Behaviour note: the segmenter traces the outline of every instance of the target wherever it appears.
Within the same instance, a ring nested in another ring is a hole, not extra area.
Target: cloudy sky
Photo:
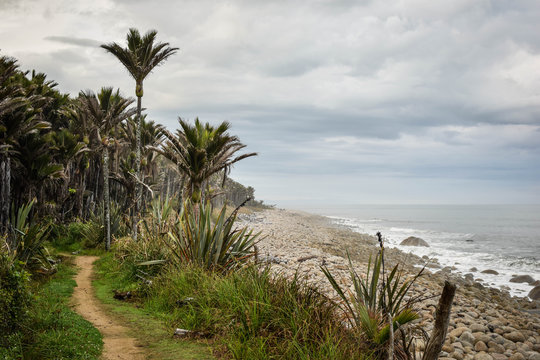
[[[101,86],[115,86],[132,97],[135,84],[117,60],[98,46],[113,41],[124,44],[128,28],[157,29],[159,39],[181,49],[146,79],[143,103],[150,117],[174,130],[178,116],[217,123],[226,119],[232,123],[232,132],[260,156],[242,161],[233,170],[232,177],[255,188],[257,197],[278,206],[303,208],[324,203],[358,204],[381,203],[540,203],[540,38],[538,34],[540,3],[536,0],[454,0],[450,1],[416,0],[211,1],[61,0],[0,0],[0,54],[16,57],[22,69],[37,69],[59,83],[59,90],[75,95],[82,89],[98,90]]]

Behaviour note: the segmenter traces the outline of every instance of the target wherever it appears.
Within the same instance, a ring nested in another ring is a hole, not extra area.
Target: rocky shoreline
[[[458,285],[446,340],[440,358],[464,360],[474,359],[479,360],[540,360],[540,302],[510,296],[507,292],[485,287],[471,278],[453,274],[451,269],[438,269],[434,267],[424,269],[424,275],[418,279],[413,289],[413,294],[421,294],[426,299],[416,306],[422,317],[419,321],[425,330],[431,332],[435,308],[445,280],[450,280]],[[262,238],[257,245],[259,257],[263,261],[273,263],[273,270],[288,276],[298,274],[330,296],[336,295],[319,267],[324,264],[342,286],[350,287],[347,256],[348,252],[358,273],[364,274],[370,254],[375,255],[379,248],[376,239],[368,235],[355,233],[348,229],[333,224],[325,217],[294,211],[273,209],[240,215],[240,222],[262,233]],[[389,267],[399,263],[408,274],[416,274],[420,269],[414,265],[426,264],[426,259],[394,249],[386,249],[385,259]],[[421,340],[418,347],[422,350]]]

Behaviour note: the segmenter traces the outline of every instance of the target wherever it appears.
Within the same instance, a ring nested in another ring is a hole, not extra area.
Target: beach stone
[[[498,275],[500,274],[496,271],[491,269],[486,269],[488,270],[483,270],[481,273],[487,274]]]
[[[464,360],[464,355],[462,351],[454,351],[450,355],[449,354],[450,358],[458,360]]]
[[[509,359],[510,360],[525,360],[525,358],[521,353],[517,352],[513,354],[512,354]]]
[[[473,359],[476,360],[493,360],[493,357],[490,355],[484,352],[480,352],[476,354]]]
[[[400,245],[407,246],[412,246],[429,247],[429,244],[424,240],[420,238],[412,236],[410,236],[402,241],[400,244]]]
[[[528,294],[528,297],[534,300],[540,300],[540,284],[539,286],[535,286]]]
[[[529,275],[520,275],[513,277],[510,281],[510,282],[517,283],[528,283],[530,284],[534,282],[536,280]]]
[[[469,269],[469,271],[474,272],[475,272],[479,270],[475,267],[473,267]]]
[[[463,341],[468,343],[469,344],[474,344],[474,341],[475,339],[472,333],[468,331],[464,331],[459,338],[463,343]]]
[[[527,353],[527,359],[530,360],[540,360],[540,353],[532,351]]]
[[[509,358],[506,355],[497,353],[492,353],[491,356],[492,356],[494,360],[506,360]]]
[[[473,333],[474,336],[475,334],[475,340],[476,342],[481,341],[485,343],[486,344],[491,341],[492,341],[492,338],[490,336],[483,333]]]
[[[475,351],[479,351],[477,352],[484,351],[488,351],[488,348],[486,344],[482,341],[477,341],[474,347]]]
[[[516,331],[511,331],[513,332],[506,333],[502,336],[505,336],[503,337],[515,343],[516,342],[524,342],[525,340],[525,339],[524,335],[520,332]]]
[[[451,331],[450,331],[449,335],[457,337],[459,337],[461,336],[463,332],[468,331],[468,328],[466,327],[459,327],[455,329]]]
[[[442,348],[442,351],[449,353],[455,352],[454,351],[454,346],[450,344],[444,344]]]
[[[487,344],[489,348],[489,352],[492,353],[498,353],[503,354],[505,351],[505,349],[503,345],[495,343],[494,341],[489,341]]]

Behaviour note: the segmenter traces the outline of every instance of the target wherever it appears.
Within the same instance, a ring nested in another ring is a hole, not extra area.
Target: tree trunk
[[[7,233],[9,224],[9,220],[10,206],[11,200],[10,198],[11,190],[10,186],[11,182],[11,164],[9,155],[3,153],[0,157],[0,234]]]
[[[426,347],[422,360],[437,360],[446,337],[450,316],[451,308],[456,289],[456,285],[445,280],[445,283],[442,294],[440,298],[435,317],[435,324],[431,335]]]
[[[137,117],[136,140],[136,177],[140,182],[136,184],[135,194],[136,198],[135,216],[133,220],[133,236],[134,240],[137,240],[138,233],[137,229],[137,225],[139,220],[141,208],[142,194],[142,190],[143,192],[141,181],[142,181],[141,174],[141,135],[142,119],[141,115],[142,105],[142,83],[137,85],[136,94],[137,92]],[[139,94],[139,88],[141,92]]]
[[[109,151],[106,145],[103,152],[103,165],[104,195],[105,218],[106,236],[106,250],[110,249],[111,236],[110,215],[110,205],[109,182]]]

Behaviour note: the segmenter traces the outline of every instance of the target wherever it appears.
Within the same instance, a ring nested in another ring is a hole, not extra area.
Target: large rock
[[[400,244],[400,245],[407,246],[414,246],[429,247],[429,245],[427,242],[420,238],[412,236],[410,236],[402,241]]]
[[[488,269],[481,272],[482,273],[487,274],[498,275],[500,274],[496,271],[491,269]]]
[[[538,286],[536,286],[529,292],[528,297],[534,300],[540,300],[540,285]]]
[[[527,283],[531,284],[536,280],[529,275],[520,275],[513,277],[510,281],[510,282],[517,283]]]

